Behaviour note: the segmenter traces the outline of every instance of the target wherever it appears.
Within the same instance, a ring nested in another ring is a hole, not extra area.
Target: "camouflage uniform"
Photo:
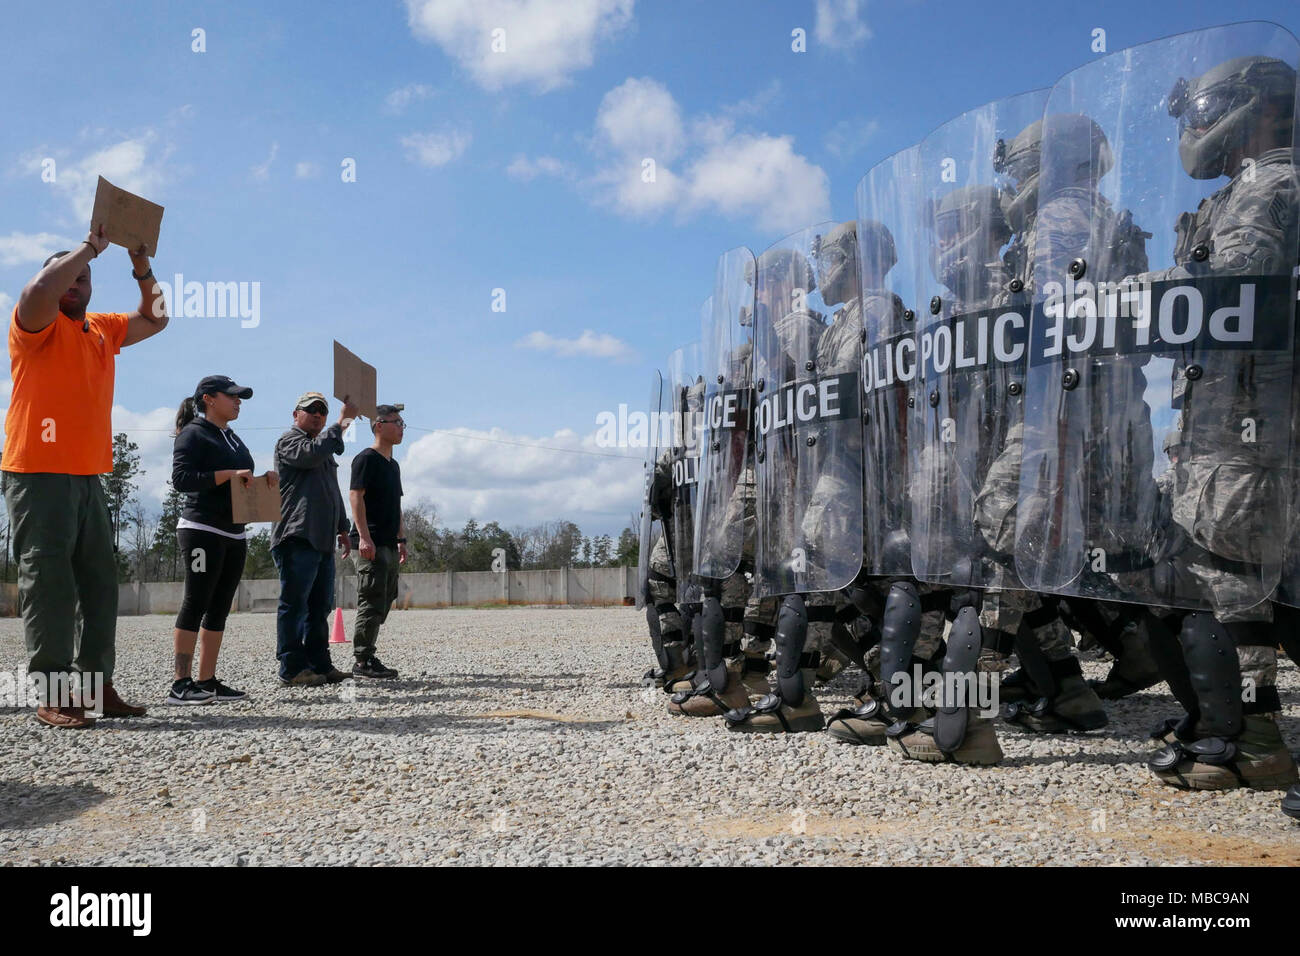
[[[1271,441],[1242,442],[1242,418],[1260,416],[1261,396],[1271,396],[1276,406],[1264,411],[1289,420],[1292,415],[1290,390],[1263,373],[1273,370],[1262,362],[1254,371],[1255,388],[1247,395],[1237,388],[1237,371],[1242,359],[1235,353],[1207,352],[1197,357],[1203,373],[1188,389],[1179,423],[1180,435],[1171,481],[1171,518],[1193,543],[1188,557],[1174,555],[1176,569],[1191,575],[1209,594],[1219,622],[1260,625],[1273,621],[1272,603],[1258,600],[1258,579],[1234,571],[1228,562],[1257,559],[1260,541],[1276,540],[1278,485],[1285,477],[1277,468],[1279,449]],[[1300,243],[1291,210],[1297,208],[1296,184],[1300,153],[1283,147],[1263,153],[1219,191],[1202,201],[1195,213],[1184,214],[1177,226],[1176,266],[1146,278],[1182,278],[1200,275],[1267,275],[1294,268]],[[1276,646],[1241,643],[1237,648],[1242,677],[1271,708],[1276,692]],[[1198,262],[1192,254],[1199,245],[1209,247],[1209,258]]]

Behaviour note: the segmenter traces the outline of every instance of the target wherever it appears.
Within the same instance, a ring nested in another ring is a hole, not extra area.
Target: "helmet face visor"
[[[1198,134],[1203,133],[1234,109],[1248,101],[1250,94],[1248,90],[1242,90],[1234,84],[1200,91],[1186,98],[1181,104],[1181,109],[1175,114],[1178,119],[1180,135],[1190,131]]]

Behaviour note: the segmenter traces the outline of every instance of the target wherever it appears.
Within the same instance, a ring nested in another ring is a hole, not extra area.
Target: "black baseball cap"
[[[194,394],[196,403],[205,394],[222,393],[233,395],[243,399],[250,399],[253,395],[253,390],[249,387],[240,386],[227,376],[221,375],[210,375],[205,377],[199,382]]]

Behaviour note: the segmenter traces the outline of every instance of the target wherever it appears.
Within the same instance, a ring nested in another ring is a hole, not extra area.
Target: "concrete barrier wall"
[[[606,568],[513,571],[498,573],[491,571],[400,574],[397,607],[406,608],[513,604],[570,605],[622,605],[634,595],[636,580],[636,568]],[[159,614],[176,615],[183,597],[183,582],[139,582],[119,585],[119,615]],[[280,590],[278,579],[251,579],[240,582],[231,611],[275,612]],[[339,576],[336,580],[336,603],[343,608],[356,608],[356,576]],[[17,584],[0,583],[0,616],[16,616],[18,612]]]

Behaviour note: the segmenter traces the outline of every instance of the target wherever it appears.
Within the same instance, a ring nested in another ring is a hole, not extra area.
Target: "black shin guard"
[[[699,615],[699,625],[701,630],[703,653],[703,671],[714,692],[720,693],[726,689],[728,682],[724,648],[726,625],[725,615],[719,599],[713,596],[709,596],[704,599],[703,606]]]
[[[1242,679],[1234,640],[1226,627],[1209,612],[1190,612],[1183,619],[1179,640],[1199,712],[1198,726],[1206,736],[1231,739],[1239,735],[1243,727]]]
[[[970,721],[972,706],[977,699],[975,681],[982,640],[977,608],[969,604],[958,609],[950,628],[943,664],[944,682],[942,692],[943,698],[934,718],[934,738],[936,746],[945,753],[952,753],[960,748],[965,739]]]
[[[915,585],[910,581],[900,581],[892,584],[886,600],[881,627],[881,680],[885,710],[893,716],[900,710],[891,704],[895,682],[900,674],[905,675],[911,665],[915,645],[921,629],[922,617],[920,596]]]
[[[777,693],[786,704],[796,707],[802,704],[805,690],[800,666],[808,631],[808,617],[802,595],[792,594],[784,597],[778,616],[775,639],[777,682]]]

